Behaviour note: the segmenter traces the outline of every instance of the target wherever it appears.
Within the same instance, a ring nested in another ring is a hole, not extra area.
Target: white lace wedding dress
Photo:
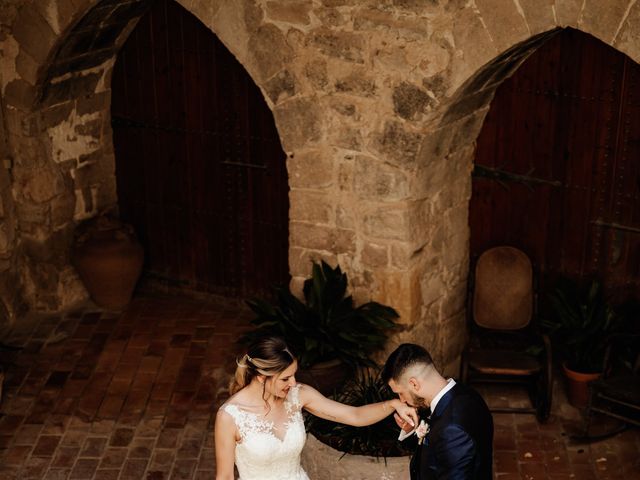
[[[241,480],[310,480],[300,464],[300,455],[305,443],[306,435],[299,400],[299,384],[290,389],[285,400],[287,419],[282,425],[274,425],[271,421],[266,421],[256,414],[245,411],[233,404],[227,404],[223,406],[225,412],[232,416],[240,434],[242,440],[236,444],[235,453],[235,461]],[[284,432],[282,437],[277,436],[276,432]]]

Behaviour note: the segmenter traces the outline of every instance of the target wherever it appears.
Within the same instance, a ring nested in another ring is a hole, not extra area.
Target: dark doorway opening
[[[591,36],[573,29],[565,29],[540,46],[497,90],[477,142],[470,215],[472,257],[495,245],[507,244],[523,249],[532,259],[544,283],[560,275],[580,280],[598,276],[619,302],[636,296],[640,290],[640,93],[640,66],[626,56]]]
[[[121,217],[134,226],[145,248],[145,279],[181,289],[237,297],[266,293],[272,284],[288,283],[288,187],[285,154],[282,149],[272,114],[258,89],[245,70],[214,34],[195,17],[172,0],[158,0],[141,19],[118,55],[113,74],[112,116],[118,197]]]

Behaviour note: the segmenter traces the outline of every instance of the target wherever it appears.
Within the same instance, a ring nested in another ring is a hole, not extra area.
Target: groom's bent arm
[[[466,480],[473,479],[474,471],[474,460],[476,453],[475,445],[471,437],[463,428],[458,425],[453,424],[446,427],[442,430],[440,441],[434,446],[436,450],[435,454],[438,462],[437,471],[437,479],[456,480]]]

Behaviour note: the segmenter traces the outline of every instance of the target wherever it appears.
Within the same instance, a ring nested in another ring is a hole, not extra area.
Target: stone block
[[[55,106],[43,109],[39,112],[40,118],[40,124],[43,129],[48,129],[58,125],[68,120],[74,108],[74,101],[70,101]]]
[[[41,65],[37,62],[24,50],[21,50],[16,58],[16,70],[20,77],[32,85],[38,85],[42,69]]]
[[[349,32],[339,31],[335,31],[324,28],[320,28],[312,32],[308,37],[308,45],[316,48],[321,54],[331,57],[354,63],[361,64],[365,64],[365,36]]]
[[[21,201],[23,202],[17,202],[15,206],[16,216],[19,220],[20,230],[22,234],[26,233],[30,234],[34,234],[48,228],[50,225],[50,206],[47,204],[35,204],[31,202]]]
[[[93,95],[102,77],[102,72],[94,72],[83,75],[79,74],[73,75],[60,81],[48,83],[45,87],[42,103],[46,106],[58,104],[67,101],[89,95]]]
[[[448,109],[442,120],[442,124],[445,125],[458,121],[467,116],[475,113],[481,110],[485,110],[490,104],[493,99],[495,92],[495,87],[494,87],[465,95],[461,95]]]
[[[440,314],[440,318],[447,319],[465,312],[465,307],[467,294],[466,281],[457,284],[452,287],[448,287],[444,292],[444,300],[440,306],[441,309]]]
[[[308,188],[323,189],[329,187],[334,184],[334,162],[327,152],[319,150],[303,150],[289,156],[287,160],[287,167],[289,178],[289,184],[291,188]]]
[[[332,220],[334,208],[332,197],[326,193],[303,190],[292,189],[289,194],[290,204],[290,211],[289,215],[290,221],[299,221],[318,224],[327,224]]]
[[[558,25],[562,27],[572,27],[577,28],[578,20],[584,4],[584,0],[555,0],[555,9]]]
[[[49,56],[57,40],[57,36],[54,32],[49,24],[33,5],[29,3],[21,8],[12,28],[13,35],[20,45],[21,50],[23,49],[38,63],[42,65],[46,63]]]
[[[398,115],[406,120],[413,120],[420,119],[425,111],[429,106],[433,105],[434,101],[429,95],[419,88],[407,82],[403,82],[394,88],[392,96],[393,102],[393,111]]]
[[[26,111],[30,110],[35,102],[37,93],[36,88],[25,80],[21,79],[15,79],[8,83],[4,92],[4,97],[7,106],[15,107],[15,108]]]
[[[265,89],[269,97],[274,104],[276,104],[285,99],[296,94],[296,88],[295,79],[291,73],[287,70],[283,70],[266,82]]]
[[[324,27],[332,28],[333,27],[337,27],[345,24],[346,22],[345,17],[338,8],[318,8],[313,11],[315,15]]]
[[[503,51],[524,40],[532,35],[523,17],[514,1],[494,0],[476,0],[476,5],[480,12],[480,15],[498,51]]]
[[[353,203],[347,202],[345,201],[346,204],[336,206],[336,227],[344,229],[356,229],[356,220],[355,213],[353,207]]]
[[[392,167],[377,159],[362,155],[357,155],[355,162],[355,191],[362,198],[370,200],[385,201],[393,201],[406,199],[410,196],[409,181],[406,172],[396,167]]]
[[[348,159],[346,159],[340,163],[338,167],[338,187],[340,191],[345,192],[352,192],[354,185],[354,163]]]
[[[585,0],[582,10],[582,14],[578,22],[578,28],[583,31],[591,34],[600,39],[606,43],[610,44],[614,41],[614,37],[624,19],[630,4],[630,0],[608,0],[606,3],[598,0]]]
[[[556,19],[554,13],[554,0],[519,0],[520,7],[522,8],[530,33],[533,35],[550,30],[556,27]]]
[[[47,163],[30,172],[26,172],[21,175],[20,182],[21,187],[20,192],[24,198],[37,203],[44,203],[49,201],[56,196],[66,192],[68,187],[59,169],[55,166]]]
[[[309,13],[313,5],[312,0],[289,0],[291,1],[284,2],[268,1],[266,4],[266,14],[269,19],[276,22],[283,22],[298,25],[310,25],[310,20]]]
[[[291,247],[300,247],[313,250],[320,250],[336,254],[345,253],[353,253],[355,250],[355,235],[353,231],[322,226],[292,221],[290,224],[290,243]]]
[[[636,62],[640,62],[640,4],[636,3],[631,9],[616,38],[613,43],[614,47],[625,53]]]
[[[69,255],[73,238],[74,224],[70,224],[66,227],[51,231],[46,238],[42,239],[40,235],[36,236],[22,235],[22,244],[25,253],[30,260],[39,263],[49,263],[53,265],[61,266],[68,265],[70,261]]]
[[[425,2],[421,1],[419,7],[413,10],[420,15],[405,14],[399,10],[403,7],[396,5],[393,10],[379,4],[358,9],[353,14],[353,26],[354,30],[359,31],[371,32],[382,31],[386,32],[390,30],[399,38],[406,41],[418,41],[429,37],[432,31],[432,27],[429,23],[424,21],[425,15],[429,15],[428,11],[425,7]]]
[[[305,76],[310,82],[314,88],[321,90],[328,85],[327,63],[324,59],[318,58],[314,58],[305,64],[303,71]]]
[[[370,268],[376,268],[387,267],[389,263],[389,248],[387,245],[370,242],[365,242],[362,249],[361,259],[364,266]]]
[[[68,264],[65,267],[61,269],[58,279],[57,292],[57,301],[59,310],[67,309],[88,299],[89,295],[76,270]]]
[[[279,105],[275,108],[274,113],[276,124],[282,140],[283,147],[286,152],[292,152],[305,146],[321,139],[322,131],[321,113],[317,101],[306,98],[294,98]]]
[[[97,112],[102,112],[110,108],[111,96],[111,90],[95,93],[88,95],[76,98],[76,111],[78,115],[85,115]]]
[[[410,131],[404,128],[400,122],[390,120],[385,123],[383,132],[377,135],[374,141],[376,148],[385,156],[384,160],[388,161],[393,164],[410,168],[415,165],[416,156],[421,140],[421,134]]]
[[[390,244],[390,267],[398,269],[407,269],[413,262],[415,257],[420,251],[416,252],[408,242],[397,242],[397,241]]]
[[[364,231],[369,237],[392,240],[409,240],[410,232],[410,217],[408,209],[404,203],[401,207],[385,208],[378,208],[364,215]]]
[[[339,264],[337,258],[334,254],[324,251],[312,250],[301,248],[293,247],[289,249],[289,267],[292,275],[304,278],[308,277],[311,273],[312,263],[323,260],[331,265]]]
[[[379,269],[373,273],[378,287],[375,297],[375,301],[391,306],[397,311],[400,316],[398,320],[400,324],[406,325],[411,324],[416,314],[419,310],[421,302],[419,278],[417,271],[391,271]]]
[[[59,35],[68,29],[76,13],[78,12],[77,7],[72,0],[41,0],[33,4],[51,27],[54,33]]]
[[[51,202],[51,223],[53,228],[55,229],[67,224],[73,220],[76,199],[73,191],[68,191],[56,197]]]
[[[347,75],[336,80],[335,85],[336,91],[342,93],[348,93],[364,97],[373,97],[376,92],[376,85],[375,78],[367,74],[366,69],[359,68]]]
[[[284,68],[293,59],[293,51],[287,42],[282,32],[275,25],[263,25],[256,30],[250,37],[248,46],[253,62],[257,67],[260,78],[266,79],[273,76]]]
[[[473,9],[467,8],[457,11],[454,19],[452,33],[456,52],[451,60],[450,89],[450,94],[472,76],[484,65],[492,60],[498,53],[498,48],[494,43],[482,20]]]

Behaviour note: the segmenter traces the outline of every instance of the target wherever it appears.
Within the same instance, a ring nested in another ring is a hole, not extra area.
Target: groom
[[[401,344],[388,358],[382,372],[382,378],[398,396],[400,400],[413,407],[429,407],[432,412],[428,421],[429,431],[419,444],[410,464],[411,480],[492,480],[492,457],[493,423],[492,417],[484,401],[476,391],[451,379],[447,380],[435,369],[431,356],[423,347],[413,344]],[[397,416],[396,421],[404,432],[412,432],[414,428],[404,424]]]

